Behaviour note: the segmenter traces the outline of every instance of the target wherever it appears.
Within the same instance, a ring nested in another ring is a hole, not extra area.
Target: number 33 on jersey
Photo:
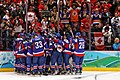
[[[44,41],[40,38],[35,38],[31,41],[33,42],[33,56],[40,56],[44,55]]]

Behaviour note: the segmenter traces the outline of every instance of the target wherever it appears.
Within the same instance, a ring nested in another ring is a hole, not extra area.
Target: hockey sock
[[[30,72],[31,68],[30,65],[27,65],[27,72]]]

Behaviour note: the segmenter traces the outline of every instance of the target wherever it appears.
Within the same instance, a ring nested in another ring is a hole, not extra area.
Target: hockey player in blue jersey
[[[19,47],[20,46],[19,41],[19,37],[20,39],[19,34],[17,40],[16,38],[13,44],[13,47],[15,59],[15,63],[14,68],[15,66],[15,72],[19,72],[20,70],[20,58],[17,56]]]
[[[21,33],[23,41],[22,39],[22,41],[20,53],[21,53],[23,57],[20,58],[21,64],[21,71],[24,75],[26,72],[26,61],[27,49],[27,42],[25,34]]]
[[[53,40],[52,39],[50,35],[47,39],[46,37],[46,42],[47,42],[45,51],[46,55],[46,60],[45,69],[46,73],[50,73],[49,69],[50,67],[51,54],[52,54],[54,46]]]
[[[52,74],[60,74],[62,70],[62,64],[63,60],[62,59],[63,45],[64,45],[61,39],[61,36],[58,32],[57,35],[57,39],[54,39],[54,48],[51,58],[51,68]],[[55,73],[55,64],[57,61],[58,69],[59,69],[57,73]]]
[[[77,31],[76,36],[74,40],[74,57],[75,61],[74,59],[75,62],[76,74],[79,73],[81,74],[82,72],[82,63],[84,58],[84,54],[85,42],[83,38],[81,38],[81,35],[79,31],[78,33]]]
[[[25,71],[25,58],[26,56],[24,52],[25,52],[25,47],[23,43],[23,39],[25,38],[23,33],[20,33],[19,44],[17,55],[17,56],[19,59],[19,63],[18,68],[19,66],[19,71],[20,73],[24,73]]]
[[[32,40],[31,39],[32,35],[28,35],[30,36],[27,36],[26,40],[27,38],[27,53],[26,57],[27,55],[26,60],[26,66],[27,68],[26,67],[27,75],[30,75],[31,74],[32,64],[33,53],[32,46],[33,48],[32,44]]]
[[[72,54],[71,49],[72,40],[70,36],[67,34],[65,35],[64,35],[63,39],[64,45],[64,49],[63,54],[64,52],[63,56],[64,54],[64,61],[66,69],[66,74],[70,74],[71,70],[70,69],[69,60]]]
[[[44,50],[44,39],[38,34],[34,34],[34,38],[32,39],[33,49],[33,71],[32,69],[33,75],[34,75],[38,73],[40,76],[42,74],[44,70],[45,58],[44,53],[45,55]]]

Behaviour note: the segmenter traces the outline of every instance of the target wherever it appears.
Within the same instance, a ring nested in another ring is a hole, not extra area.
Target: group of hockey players
[[[67,74],[81,74],[82,72],[82,64],[84,56],[85,41],[84,40],[81,36],[80,32],[76,32],[76,34],[74,38],[70,36],[66,33],[62,36],[58,33],[48,34],[47,36],[41,35],[38,33],[31,33],[33,34],[25,33],[26,34],[21,33],[19,34],[17,39],[15,40],[13,46],[14,44],[14,54],[16,59],[15,60],[15,72],[20,73],[31,75],[29,74],[37,75],[35,74],[41,75],[56,74],[54,75]]]

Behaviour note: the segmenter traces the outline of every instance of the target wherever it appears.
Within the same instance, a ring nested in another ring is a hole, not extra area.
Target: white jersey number
[[[42,41],[38,41],[40,42],[35,42],[35,48],[38,49],[43,47]]]
[[[84,42],[79,42],[79,49],[84,49],[85,47],[85,46]]]

